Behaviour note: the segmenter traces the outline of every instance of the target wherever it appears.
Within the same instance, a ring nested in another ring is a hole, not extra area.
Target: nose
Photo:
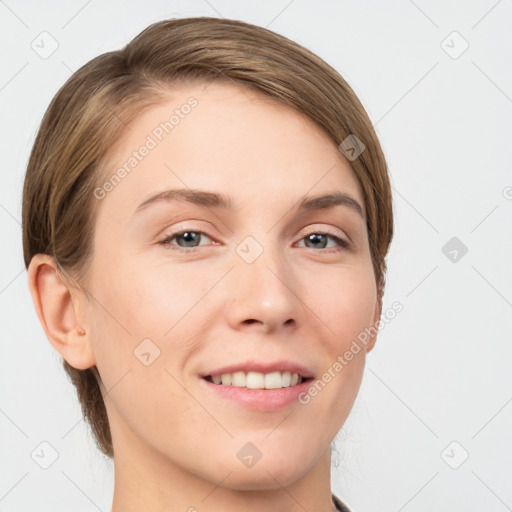
[[[300,299],[300,281],[295,270],[285,260],[283,252],[278,249],[265,248],[260,256],[250,263],[238,254],[234,256],[234,267],[229,276],[226,291],[228,297],[226,301],[225,315],[230,326],[235,330],[246,329],[268,333],[284,328],[288,330],[296,329],[301,322],[304,304]]]

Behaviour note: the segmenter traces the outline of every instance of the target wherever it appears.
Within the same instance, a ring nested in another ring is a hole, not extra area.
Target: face
[[[366,229],[362,191],[347,161],[328,137],[308,119],[282,105],[235,86],[216,83],[171,89],[167,101],[142,113],[110,155],[101,189],[96,191],[97,211],[93,257],[88,275],[89,291],[94,299],[86,303],[87,324],[97,367],[109,396],[106,401],[117,458],[128,453],[139,462],[184,470],[214,483],[229,474],[222,485],[236,489],[258,489],[276,487],[273,477],[286,486],[314,468],[349,415],[361,382],[367,348],[344,358],[357,336],[377,320],[377,294]],[[311,200],[315,197],[338,194],[337,201]],[[317,393],[310,391],[316,381]]]

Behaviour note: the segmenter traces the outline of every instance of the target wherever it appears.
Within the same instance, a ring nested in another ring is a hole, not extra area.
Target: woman
[[[29,160],[23,194],[23,242],[30,289],[38,316],[49,340],[62,357],[100,450],[115,461],[113,512],[186,510],[191,511],[309,511],[350,510],[330,489],[331,443],[350,413],[361,382],[366,355],[375,344],[385,282],[385,259],[393,233],[391,193],[385,158],[366,112],[350,87],[336,71],[307,49],[269,30],[238,21],[203,17],[164,21],[151,25],[121,50],[100,55],[79,69],[58,92],[44,116]]]

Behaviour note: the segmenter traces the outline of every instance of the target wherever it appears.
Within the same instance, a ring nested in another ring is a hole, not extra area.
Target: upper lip
[[[313,373],[306,367],[293,361],[283,360],[272,362],[260,362],[251,360],[242,363],[238,363],[214,369],[200,374],[201,377],[214,376],[241,371],[246,373],[251,371],[263,373],[269,373],[277,371],[284,372],[296,373],[305,378],[309,378],[313,377]]]

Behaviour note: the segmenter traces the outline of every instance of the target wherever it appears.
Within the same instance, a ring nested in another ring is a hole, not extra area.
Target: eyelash
[[[186,233],[195,233],[206,236],[211,239],[211,237],[204,232],[198,230],[186,229],[175,233],[171,233],[158,243],[165,247],[169,247],[173,250],[183,253],[192,253],[197,251],[201,246],[195,247],[185,248],[169,243],[175,238]],[[335,241],[340,246],[337,248],[321,249],[317,250],[313,248],[307,248],[316,252],[331,253],[336,253],[350,248],[350,243],[328,231],[313,231],[300,239],[300,242],[312,234],[327,236]]]

